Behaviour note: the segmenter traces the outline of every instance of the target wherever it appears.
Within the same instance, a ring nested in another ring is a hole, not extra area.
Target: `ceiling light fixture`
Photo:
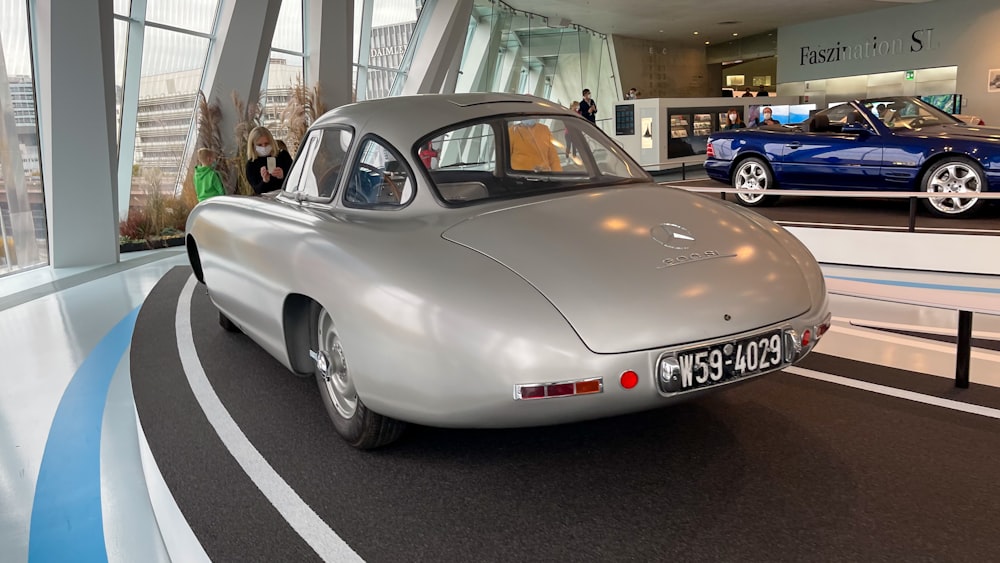
[[[709,41],[705,41],[705,45],[710,45],[711,42]]]
[[[694,31],[693,34],[694,35],[699,35],[699,32],[698,31]]]
[[[739,35],[739,34],[735,32],[732,34],[734,37]]]

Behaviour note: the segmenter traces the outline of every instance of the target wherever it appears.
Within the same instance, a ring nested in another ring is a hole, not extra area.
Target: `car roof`
[[[404,138],[414,140],[440,128],[453,124],[499,114],[522,114],[533,113],[578,116],[574,112],[554,102],[533,96],[497,93],[466,93],[462,94],[430,94],[394,97],[360,102],[341,106],[326,113],[315,122],[315,127],[347,123],[367,132],[374,132],[400,139]]]

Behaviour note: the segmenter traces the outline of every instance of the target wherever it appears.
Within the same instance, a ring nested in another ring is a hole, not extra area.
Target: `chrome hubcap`
[[[927,191],[932,193],[953,194],[974,194],[982,191],[982,183],[978,171],[967,165],[959,163],[952,163],[937,169],[928,182]],[[929,202],[934,208],[942,213],[951,214],[958,214],[966,211],[976,204],[978,199],[974,197],[953,197],[929,198]]]
[[[318,329],[318,335],[319,349],[316,355],[316,367],[328,395],[331,399],[335,408],[345,418],[351,418],[356,413],[358,402],[358,396],[350,374],[339,336],[334,328],[332,319],[324,309],[321,316]]]
[[[738,170],[735,176],[735,187],[739,190],[746,190],[752,193],[738,192],[736,194],[743,202],[752,204],[758,202],[765,196],[762,192],[768,188],[768,181],[767,172],[763,166],[756,162],[745,162]]]

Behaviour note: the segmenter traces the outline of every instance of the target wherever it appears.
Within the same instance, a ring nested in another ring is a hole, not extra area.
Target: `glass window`
[[[367,88],[365,99],[377,99],[389,96],[413,34],[422,4],[421,0],[368,0],[372,5],[372,19],[369,45],[360,45],[361,36],[360,31],[364,5],[364,0],[355,0],[355,45],[354,62],[358,65],[360,49],[368,48],[369,64],[367,75]]]
[[[616,86],[610,48],[606,36],[576,26],[557,29],[540,23],[539,17],[512,9],[502,2],[475,0],[456,86],[456,92],[518,92],[543,97],[567,107],[575,100],[580,100],[583,88],[590,89],[600,108],[611,108],[621,95]],[[597,118],[597,125],[613,132],[614,121],[612,112],[602,109]]]
[[[200,37],[147,26],[145,33],[137,115],[136,145],[132,189],[133,194],[142,195],[153,189],[172,194],[181,183],[187,140],[192,132],[192,126],[203,69],[207,55],[209,40]]]
[[[645,182],[651,181],[648,174],[591,124],[578,118],[545,116],[525,117],[518,116],[503,120],[463,126],[419,142],[415,149],[441,199],[449,203],[464,203],[478,200],[530,196],[553,191]],[[495,142],[502,132],[503,142]]]
[[[290,51],[297,53],[303,53],[303,23],[302,0],[287,0],[282,2],[271,46],[274,49]]]
[[[124,77],[127,54],[128,23],[124,21],[116,19],[114,23],[115,45],[116,114],[116,129],[119,141],[121,134],[122,109],[123,103]]]
[[[0,150],[4,151],[0,167],[0,275],[30,267],[47,263],[47,228],[45,215],[34,86],[32,73],[26,1],[0,2],[0,98]]]
[[[128,17],[130,14],[130,10],[131,0],[114,0],[114,9],[113,7],[114,14],[123,16]]]
[[[408,167],[398,153],[383,142],[373,138],[365,140],[352,167],[344,200],[348,205],[355,206],[388,208],[405,206],[412,199],[414,191],[412,177]]]
[[[294,116],[286,114],[286,110],[294,97],[304,95],[308,93],[303,83],[303,57],[272,51],[270,55],[264,91],[261,97],[263,110],[262,122],[276,138],[287,143],[290,153],[294,155],[300,138],[312,121],[312,116]],[[303,111],[311,105],[300,100],[295,106]],[[302,130],[290,132],[289,126],[297,126]]]
[[[146,11],[146,18],[147,22],[167,25],[178,28],[207,34],[211,33],[218,9],[218,0],[148,0]]]
[[[336,192],[353,136],[353,131],[343,128],[326,128],[312,131],[301,148],[299,157],[285,186],[286,191],[298,191],[310,196],[328,199],[332,197]]]

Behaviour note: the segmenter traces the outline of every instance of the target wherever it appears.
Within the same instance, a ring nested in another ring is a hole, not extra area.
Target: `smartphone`
[[[272,173],[276,167],[276,157],[267,157],[266,165],[268,173]]]

